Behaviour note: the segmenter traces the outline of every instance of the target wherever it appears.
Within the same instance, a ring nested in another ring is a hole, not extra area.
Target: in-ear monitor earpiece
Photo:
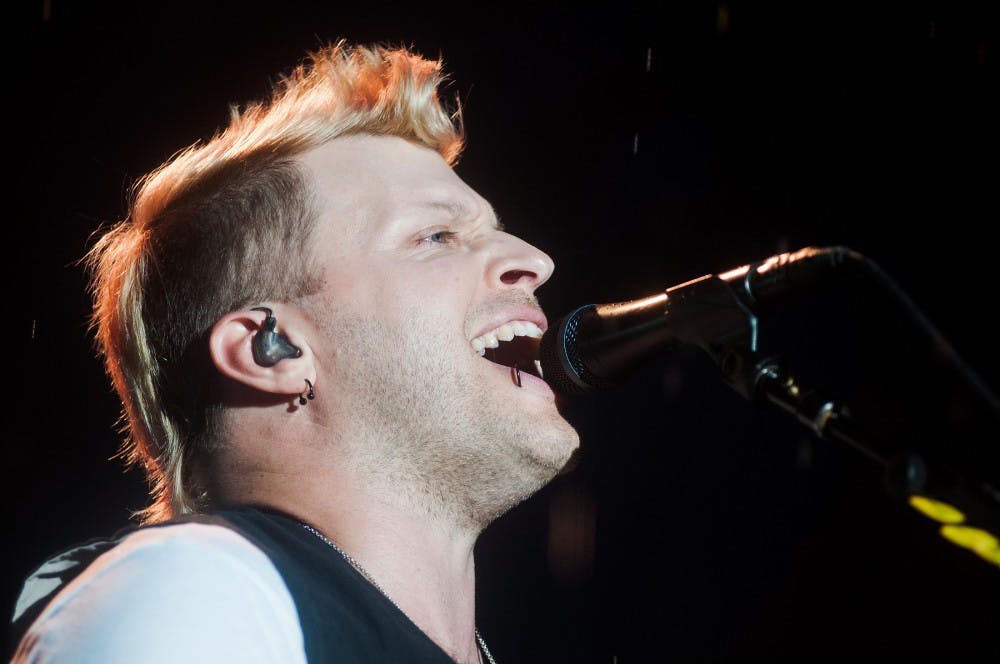
[[[283,359],[296,358],[300,357],[302,353],[301,349],[292,344],[286,337],[276,331],[276,319],[271,309],[266,307],[255,307],[251,310],[266,312],[266,317],[261,329],[254,337],[252,341],[252,351],[255,362],[259,365],[267,367],[273,366]]]

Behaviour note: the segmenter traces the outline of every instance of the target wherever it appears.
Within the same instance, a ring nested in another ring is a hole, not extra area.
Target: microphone
[[[994,564],[1000,564],[1000,480],[1000,451],[995,444],[1000,420],[1000,401],[897,285],[875,262],[845,247],[809,248],[782,254],[716,274],[708,274],[637,300],[580,306],[545,331],[539,345],[539,363],[544,378],[555,392],[569,396],[617,387],[639,364],[689,342],[708,352],[730,386],[749,399],[779,406],[820,437],[845,442],[885,467],[885,485],[890,494],[942,523],[941,534]],[[932,359],[934,375],[925,379],[949,392],[942,400],[944,414],[922,415],[928,404],[920,403],[920,412],[902,412],[896,421],[884,422],[882,415],[899,413],[898,407],[878,406],[879,416],[871,420],[872,407],[860,420],[839,400],[799,382],[777,357],[757,354],[757,316],[772,311],[833,276],[864,278],[865,295],[887,294],[908,318],[923,342],[923,354]]]
[[[555,391],[570,395],[615,388],[644,361],[685,343],[697,344],[710,353],[738,344],[756,351],[757,315],[772,309],[786,297],[806,289],[846,262],[865,258],[845,247],[807,247],[793,253],[782,253],[717,274],[709,274],[669,288],[660,293],[629,301],[581,306],[562,318],[543,335],[539,349],[539,360],[544,378]]]

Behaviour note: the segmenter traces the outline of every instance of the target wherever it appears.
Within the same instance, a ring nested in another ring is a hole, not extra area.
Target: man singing
[[[554,271],[549,256],[503,230],[490,204],[451,170],[462,149],[461,123],[439,101],[442,65],[405,50],[340,44],[320,48],[280,83],[269,100],[234,110],[226,130],[181,152],[137,183],[127,218],[100,238],[88,254],[96,339],[128,420],[127,456],[146,471],[153,495],[140,527],[69,550],[45,563],[27,582],[14,612],[18,662],[493,662],[493,656],[476,627],[473,546],[486,525],[552,480],[578,446],[578,435],[557,411],[553,393],[536,374],[536,347],[547,323],[533,294]]]

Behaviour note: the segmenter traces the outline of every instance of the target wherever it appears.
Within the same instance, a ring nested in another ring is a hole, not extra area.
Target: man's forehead
[[[491,204],[464,182],[439,154],[429,148],[398,137],[359,134],[337,138],[302,155],[301,160],[311,172],[316,186],[315,192],[330,217],[367,235],[388,226],[395,226],[408,220],[446,223],[482,221],[494,228],[501,228],[498,218]]]
[[[428,147],[400,137],[363,134],[350,134],[333,139],[300,155],[300,160],[313,171],[318,180],[332,184],[337,181],[350,182],[360,180],[382,179],[393,181],[402,178],[443,177],[454,172],[440,154]]]

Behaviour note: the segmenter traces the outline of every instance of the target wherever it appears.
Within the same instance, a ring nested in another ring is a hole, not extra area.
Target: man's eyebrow
[[[475,209],[459,201],[453,200],[441,200],[434,199],[425,201],[419,204],[424,207],[445,212],[450,218],[458,220],[467,219],[471,219],[477,216]],[[489,213],[493,220],[492,228],[499,231],[504,231],[505,226],[500,220],[494,208],[487,202],[485,204]]]

